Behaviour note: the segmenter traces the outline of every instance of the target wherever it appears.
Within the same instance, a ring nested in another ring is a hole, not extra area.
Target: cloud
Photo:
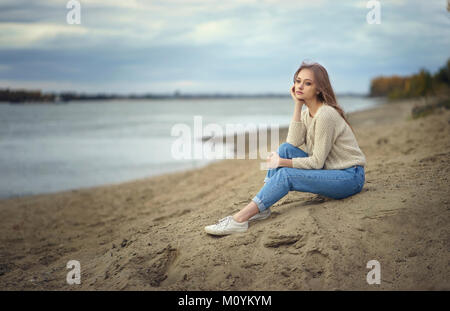
[[[208,0],[156,0],[152,1],[82,0],[81,25],[67,25],[65,1],[45,0],[31,2],[23,0],[3,0],[0,5],[0,79],[4,83],[58,88],[73,86],[77,90],[151,90],[172,91],[176,89],[198,91],[248,90],[257,91],[284,91],[298,65],[306,58],[321,62],[327,68],[338,87],[337,91],[366,90],[371,76],[385,72],[404,73],[417,71],[419,67],[426,66],[433,70],[444,63],[450,49],[450,21],[443,1],[381,1],[381,25],[369,25],[366,21],[366,1],[245,0],[238,1]]]
[[[67,25],[44,23],[35,24],[29,23],[0,23],[0,45],[4,48],[21,48],[30,47],[38,45],[45,45],[46,42],[60,36],[69,36],[73,38],[79,37],[88,34],[88,29],[84,27],[74,27]]]
[[[221,42],[224,40],[230,40],[234,38],[238,33],[239,29],[237,23],[231,19],[223,19],[225,20],[214,21],[210,21],[202,23],[196,25],[192,31],[185,35],[186,40],[192,41],[196,43],[208,43]]]

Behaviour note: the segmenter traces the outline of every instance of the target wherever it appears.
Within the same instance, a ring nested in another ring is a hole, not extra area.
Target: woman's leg
[[[238,222],[243,222],[248,220],[249,219],[253,216],[259,213],[259,210],[257,204],[253,201],[252,200],[249,204],[237,213],[233,215],[233,219]]]
[[[280,157],[283,158],[291,159],[295,157],[308,157],[308,154],[302,150],[289,143],[284,143],[279,146],[277,151]],[[235,221],[242,222],[247,220],[253,216],[259,213],[260,211],[257,205],[253,199],[249,204],[237,213],[232,216]],[[279,171],[283,167],[279,167],[275,169],[269,169],[264,180],[265,183],[267,183],[269,179]]]
[[[289,143],[284,143],[279,146],[279,147],[277,151],[279,155],[281,158],[290,159],[297,157],[308,157],[308,154],[301,149]],[[279,167],[275,169],[269,169],[264,180],[265,183],[279,170],[283,167]]]
[[[272,175],[268,181],[256,195],[252,200],[257,204],[260,212],[268,208],[282,198],[290,191],[297,191],[313,193],[336,199],[341,199],[355,194],[361,191],[365,180],[364,167],[360,166],[354,166],[349,168],[340,170],[327,170],[301,169],[285,167],[281,167],[276,173]]]

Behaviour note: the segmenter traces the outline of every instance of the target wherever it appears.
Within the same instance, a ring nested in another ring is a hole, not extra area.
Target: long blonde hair
[[[294,84],[298,74],[301,70],[305,68],[309,69],[313,71],[316,85],[318,92],[317,99],[322,102],[336,109],[345,121],[350,127],[354,133],[354,130],[348,121],[342,108],[337,102],[336,97],[330,82],[328,74],[326,70],[323,66],[318,63],[314,62],[310,63],[303,61],[301,65],[297,70],[294,75]]]

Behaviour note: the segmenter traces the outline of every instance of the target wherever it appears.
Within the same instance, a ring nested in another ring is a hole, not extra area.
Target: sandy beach
[[[200,169],[175,173],[123,183],[49,194],[0,200],[0,290],[450,290],[449,256],[450,246],[449,224],[450,220],[450,111],[442,108],[425,117],[412,120],[410,111],[419,101],[400,101],[349,114],[349,120],[356,132],[358,142],[367,159],[366,182],[361,193],[342,200],[329,199],[309,193],[291,192],[272,207],[272,215],[266,220],[250,224],[247,233],[218,237],[208,236],[202,228],[245,207],[262,186],[266,171],[258,169],[262,160],[229,159],[214,163]],[[81,267],[81,285],[68,285],[66,263],[71,260],[79,260]],[[381,284],[369,285],[366,280],[369,260],[378,260],[381,268]],[[285,142],[287,130],[280,131],[280,142]]]

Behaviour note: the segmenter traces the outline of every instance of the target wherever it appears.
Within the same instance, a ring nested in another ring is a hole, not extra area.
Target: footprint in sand
[[[133,259],[133,263],[134,263],[137,269],[137,274],[141,277],[147,282],[149,282],[151,286],[155,287],[159,287],[162,282],[167,278],[167,272],[172,264],[178,256],[178,250],[169,245],[168,246],[159,251],[155,253],[150,254],[146,256]]]
[[[263,244],[265,247],[272,248],[277,248],[281,246],[291,245],[294,244],[302,238],[302,235],[298,234],[293,234],[295,235],[277,235],[267,236],[266,239]]]

